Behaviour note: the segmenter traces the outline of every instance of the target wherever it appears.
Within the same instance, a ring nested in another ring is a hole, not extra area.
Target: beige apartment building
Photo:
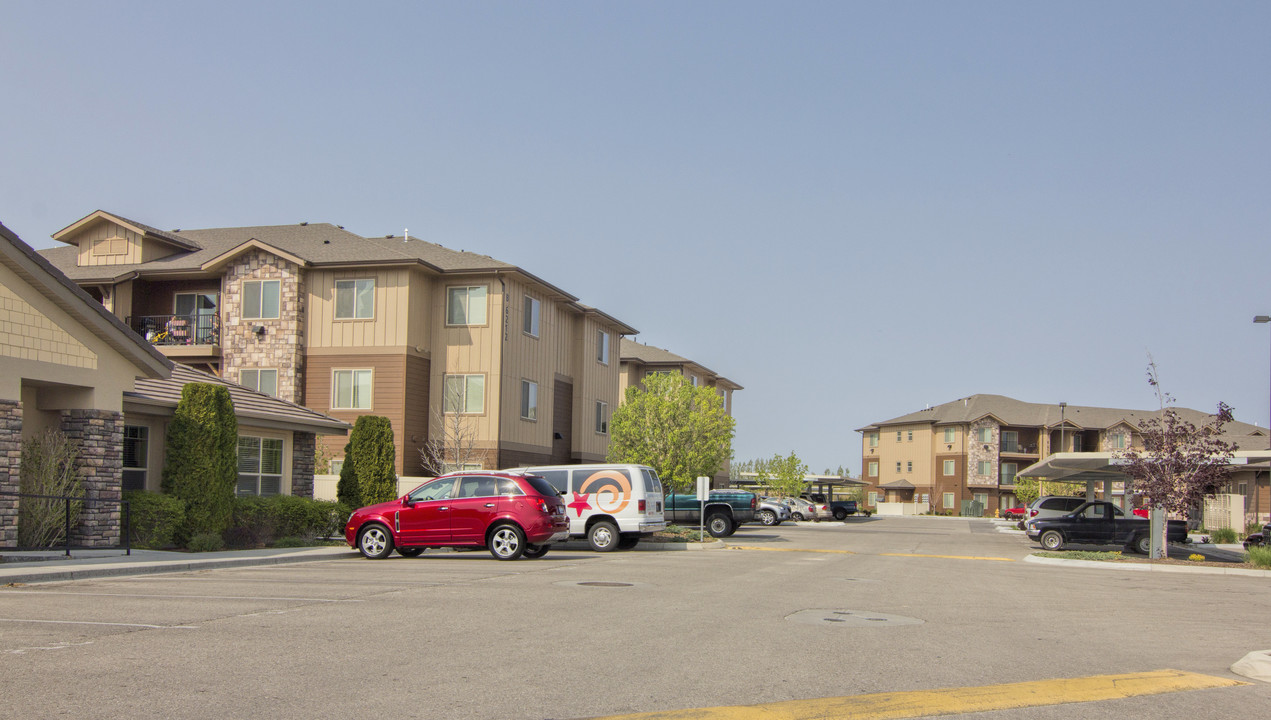
[[[647,375],[662,372],[673,372],[683,374],[692,385],[713,388],[721,396],[725,412],[731,417],[733,404],[733,393],[744,388],[738,384],[696,362],[662,349],[640,343],[624,337],[621,342],[621,354],[619,396],[621,402],[629,386],[639,386]],[[729,466],[726,462],[724,467],[715,476],[713,480],[716,486],[726,486],[729,476]]]
[[[1141,446],[1140,423],[1156,413],[1148,411],[1024,402],[1000,395],[974,395],[859,428],[862,438],[862,479],[868,482],[866,504],[874,507],[879,501],[915,503],[929,512],[961,514],[964,503],[978,502],[987,515],[1019,504],[1014,493],[1015,477],[1020,471],[1054,453],[1112,452]],[[1265,429],[1234,421],[1226,426],[1226,439],[1245,449],[1266,449],[1268,441]],[[1267,503],[1266,480],[1266,469],[1245,472],[1232,483],[1251,497],[1247,507]],[[1198,425],[1209,421],[1208,413],[1177,407],[1183,418]]]
[[[327,223],[166,231],[100,210],[53,234],[64,246],[40,253],[167,357],[350,423],[364,413],[389,417],[394,430],[399,475],[424,474],[419,451],[442,431],[444,417],[459,416],[475,433],[478,463],[484,468],[602,460],[608,447],[608,415],[619,400],[618,343],[636,330],[518,266],[409,237],[363,237]],[[338,465],[345,438],[319,438],[320,452]]]

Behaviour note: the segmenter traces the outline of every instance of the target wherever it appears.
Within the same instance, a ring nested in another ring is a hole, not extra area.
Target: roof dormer
[[[167,232],[99,210],[54,234],[53,239],[78,247],[77,266],[102,266],[138,264],[158,259],[181,252],[187,252],[201,249],[198,245],[173,233]]]

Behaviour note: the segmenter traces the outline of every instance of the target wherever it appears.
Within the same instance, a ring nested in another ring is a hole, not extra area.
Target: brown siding
[[[565,464],[571,462],[573,415],[573,384],[557,379],[554,384],[553,397],[552,427],[553,433],[552,449],[549,464]]]
[[[174,312],[174,295],[178,293],[221,293],[221,284],[218,278],[194,280],[153,282],[135,282],[131,316],[142,316],[169,315]]]
[[[312,409],[353,424],[360,415],[374,415],[387,417],[392,425],[396,455],[396,472],[400,475],[408,474],[404,470],[407,449],[406,442],[410,436],[406,424],[406,355],[309,355],[306,361],[306,405]],[[373,369],[373,384],[372,407],[364,411],[331,409],[332,371],[336,369],[367,369]],[[325,443],[332,458],[341,458],[344,454],[344,445],[348,439],[342,436],[324,436],[319,442]],[[416,450],[414,468],[418,467]]]
[[[427,358],[410,355],[405,358],[406,377],[405,384],[404,429],[405,436],[404,447],[405,456],[403,464],[406,475],[420,475],[424,473],[420,456],[420,451],[428,440],[429,412],[430,362]]]

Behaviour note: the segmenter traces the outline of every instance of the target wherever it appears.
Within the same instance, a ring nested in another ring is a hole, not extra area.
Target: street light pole
[[[1264,324],[1271,323],[1271,316],[1265,315],[1258,315],[1252,320],[1256,324]],[[1258,486],[1255,478],[1255,518],[1258,518],[1258,509],[1256,505],[1259,499],[1257,496]],[[1269,418],[1268,430],[1269,440],[1271,444],[1271,418]],[[1268,477],[1271,481],[1271,472],[1269,472]],[[1271,485],[1269,485],[1269,494],[1271,494]],[[1268,517],[1271,521],[1271,512]]]

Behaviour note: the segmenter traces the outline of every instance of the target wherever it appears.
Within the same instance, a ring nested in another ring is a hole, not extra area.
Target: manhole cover
[[[632,587],[633,583],[596,581],[588,581],[586,582],[579,582],[577,585],[591,587]]]
[[[815,625],[835,624],[847,627],[868,627],[914,625],[926,622],[918,618],[857,610],[810,609],[793,613],[785,618],[790,621]]]

